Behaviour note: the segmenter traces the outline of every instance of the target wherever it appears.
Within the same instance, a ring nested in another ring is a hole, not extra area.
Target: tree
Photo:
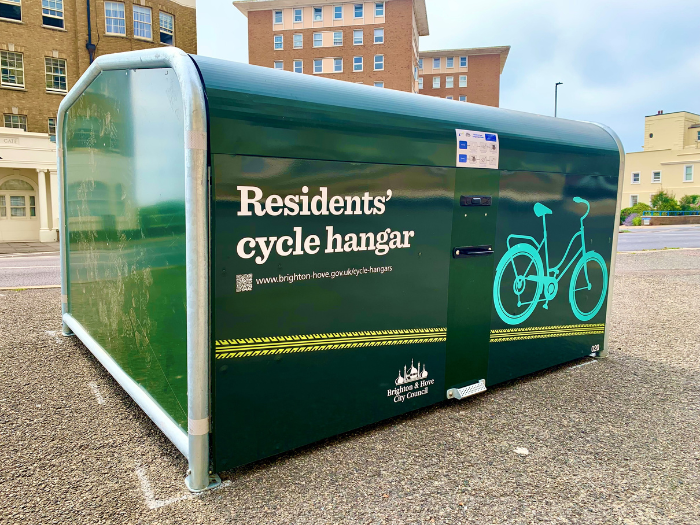
[[[674,195],[663,190],[661,190],[655,194],[651,198],[651,205],[654,211],[680,211],[681,208],[676,200]]]

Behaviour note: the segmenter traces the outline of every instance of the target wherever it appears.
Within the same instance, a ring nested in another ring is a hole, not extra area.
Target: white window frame
[[[683,180],[684,183],[692,183],[694,179],[694,166],[692,165],[685,165],[684,167]],[[690,169],[690,179],[687,179],[688,169],[689,167]]]
[[[313,59],[313,73],[315,74],[319,74],[323,73],[323,59]],[[319,65],[320,63],[320,71],[316,71],[316,66]]]
[[[374,83],[374,87],[384,88],[384,82],[382,81],[375,81]]]
[[[460,56],[460,66],[458,67],[468,67],[468,56]],[[464,65],[461,64],[464,63]]]
[[[384,17],[385,15],[385,2],[383,1],[381,2],[375,2],[375,17]],[[381,15],[379,12],[381,8]]]
[[[433,61],[433,69],[437,69],[440,70],[441,68],[441,58],[439,57],[435,58],[434,56]],[[436,65],[437,62],[437,67]]]
[[[354,30],[353,31],[353,45],[363,45],[364,41],[364,33],[363,29],[356,29]],[[360,41],[358,44],[356,37],[359,32],[360,38],[361,36]]]
[[[273,69],[278,70],[284,70],[283,61],[280,61],[276,60],[273,64]]]
[[[0,20],[11,20],[17,22],[21,22],[23,21],[23,17],[22,0],[0,0],[0,2],[5,3],[9,5],[18,6],[20,7],[20,17],[19,19],[9,18],[0,18]]]
[[[64,21],[64,13],[63,0],[42,0],[42,23],[45,27],[58,28],[63,29],[65,24]],[[43,24],[43,17],[53,18],[51,19],[61,20],[61,26],[56,26],[48,24]],[[8,4],[13,2],[4,2]]]
[[[446,57],[446,68],[453,69],[454,69],[454,57]],[[451,62],[451,66],[450,64]]]
[[[14,76],[17,81],[21,75],[21,82],[10,82],[8,77],[8,81],[3,80],[1,75],[0,78],[0,86],[22,89],[26,88],[25,87],[24,60],[23,53],[11,51],[0,50],[0,63],[1,65],[3,60],[8,61],[8,65],[1,68],[6,70],[11,69],[14,71]],[[12,55],[14,66],[10,69],[9,62],[10,55]],[[21,62],[21,67],[17,68],[17,58],[18,56]]]
[[[45,57],[45,69],[46,91],[56,93],[67,93],[68,89],[67,74],[67,62],[65,59],[49,57]],[[51,76],[51,82],[54,83],[57,76],[59,79],[59,86],[60,84],[60,79],[62,76],[66,87],[64,89],[51,87],[48,86],[49,76]],[[62,65],[63,75],[59,73],[55,73],[55,68],[59,68],[59,72]]]
[[[634,206],[635,205],[639,202],[639,195],[635,194],[631,194],[630,197],[630,207]],[[633,200],[633,199],[637,201],[635,203]]]
[[[374,31],[374,44],[384,44],[385,41],[384,36],[384,29],[383,27],[381,28],[375,28]],[[379,42],[378,39],[378,31],[381,32],[380,35],[381,40]]]
[[[459,97],[459,101],[463,102],[467,102],[467,98],[466,95],[460,95]]]
[[[423,89],[424,83],[423,77],[419,77],[418,80],[418,87],[419,89]]]
[[[38,219],[37,200],[36,192],[32,186],[32,191],[23,189],[19,190],[0,190],[0,208],[5,208],[5,216],[0,215],[0,220],[34,220]],[[24,198],[24,206],[12,206],[11,201],[11,197],[20,197]],[[12,208],[24,208],[25,215],[21,216],[12,216]],[[6,182],[18,177],[10,177],[4,180]],[[18,179],[29,184],[23,177]],[[31,215],[32,208],[34,208],[34,216]],[[32,198],[35,204],[32,207]],[[4,197],[4,204],[2,201]]]
[[[419,70],[423,71],[423,59],[421,58],[419,58],[418,62],[418,66]]]
[[[283,24],[283,11],[281,10],[273,10],[273,25],[278,25]],[[278,14],[279,16],[279,21],[277,21],[278,19]]]
[[[303,9],[301,8],[294,8],[293,11],[293,23],[303,23]],[[299,20],[297,20],[297,12],[299,15]]]
[[[364,61],[362,56],[354,56],[353,59],[353,72],[362,72],[364,68]],[[358,70],[356,67],[358,64],[357,59],[359,59],[359,64],[360,68]]]
[[[341,31],[334,31],[333,34],[333,46],[342,46],[343,44],[343,32]],[[340,38],[339,43],[337,43],[336,36],[340,34]]]
[[[6,113],[3,116],[3,125],[8,128],[15,129],[22,129],[27,132],[27,115],[18,115]],[[15,126],[13,122],[11,121],[17,118],[19,125]],[[11,126],[7,126],[7,117],[10,117]]]
[[[49,136],[55,136],[56,134],[57,118],[55,117],[49,117],[47,120],[47,124],[48,132]],[[52,126],[53,128],[53,133],[52,130]]]
[[[385,69],[384,56],[385,55],[381,54],[379,55],[375,55],[374,58],[374,71],[384,71]],[[381,64],[381,68],[377,68],[378,60],[377,60],[380,56],[381,58],[382,59],[378,62]]]
[[[293,34],[293,49],[302,49],[303,47],[303,34],[298,33],[294,33],[296,34]],[[300,41],[300,45],[297,45],[297,41]]]
[[[631,175],[631,184],[640,184],[641,182],[641,173],[639,172],[632,172]],[[635,174],[637,179],[635,182]]]
[[[312,47],[314,48],[318,48],[323,47],[323,36],[322,32],[314,32],[312,38]],[[317,36],[318,38],[319,43],[317,46]]]
[[[337,6],[333,6],[333,20],[343,20],[343,6],[341,5],[335,5]],[[340,17],[336,16],[338,12],[338,8],[340,11]]]
[[[299,73],[303,73],[303,60],[299,59],[293,61],[293,72]],[[300,69],[300,71],[297,71],[297,65],[299,64],[302,66],[298,69]]]
[[[460,75],[459,78],[459,86],[460,88],[467,87],[467,75]]]
[[[440,80],[440,76],[434,76],[433,79],[433,83],[432,85],[433,89],[439,89],[440,87],[441,82]]]
[[[283,40],[283,35],[279,34],[277,35],[273,35],[273,49],[276,50],[282,50],[284,49]],[[277,47],[278,45],[278,38],[279,40],[279,47]]]
[[[333,73],[342,73],[343,71],[343,59],[340,57],[334,57],[333,60]],[[338,60],[340,64],[340,68],[339,70],[336,68],[338,64]]]
[[[174,15],[163,11],[159,11],[159,40],[161,44],[168,45],[175,45],[175,40],[174,36],[175,28],[175,24]],[[162,37],[163,33],[170,35],[172,42],[170,44],[163,42]],[[172,23],[172,28],[163,25],[163,17],[167,18],[169,17]]]
[[[107,1],[104,2],[105,22],[105,34],[113,36],[126,36],[125,6],[124,2]],[[117,26],[119,26],[118,21],[121,21],[123,24],[123,28],[119,27],[117,29],[123,29],[123,32],[114,32],[109,30],[108,21],[112,21],[112,27],[114,28],[115,22]],[[109,16],[107,15],[108,9],[108,5],[111,13],[114,14],[112,7],[121,6],[121,13],[117,13],[122,15],[121,17]]]
[[[445,88],[448,89],[454,88],[454,77],[452,76],[446,76]]]
[[[655,184],[660,184],[662,179],[662,172],[659,170],[654,170],[653,172],[652,170],[651,182]],[[654,180],[654,176],[657,172],[659,175],[658,180]]]
[[[132,20],[133,24],[134,38],[144,40],[153,41],[153,34],[152,21],[153,23],[152,9],[146,6],[142,6],[134,4],[132,11]],[[137,29],[140,33],[142,31],[149,34],[149,37],[141,34],[137,34]],[[137,19],[137,15],[142,15],[145,19]]]
[[[363,19],[364,17],[364,4],[360,4],[356,3],[353,6],[353,18],[356,19]],[[357,10],[358,6],[360,8],[361,16],[357,16]]]
[[[323,22],[323,7],[314,6],[313,8],[312,6],[312,22]],[[320,17],[321,18],[317,19],[316,14],[317,16],[317,10],[320,11]]]

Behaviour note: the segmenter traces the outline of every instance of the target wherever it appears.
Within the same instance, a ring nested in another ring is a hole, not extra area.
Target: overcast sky
[[[700,0],[491,0],[484,2],[469,0],[426,0],[431,36],[421,37],[420,48],[426,50],[510,45],[511,49],[501,80],[501,107],[547,115],[553,115],[555,81],[563,82],[559,89],[559,117],[595,121],[608,125],[618,133],[627,151],[639,151],[642,145],[644,116],[654,114],[659,110],[700,112]],[[227,0],[198,0],[198,54],[238,61],[247,62],[247,19]]]

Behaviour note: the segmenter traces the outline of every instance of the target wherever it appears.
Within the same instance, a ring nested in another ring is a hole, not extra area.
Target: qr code
[[[236,292],[241,292],[252,291],[252,285],[253,283],[252,278],[252,274],[242,274],[240,275],[236,275]]]

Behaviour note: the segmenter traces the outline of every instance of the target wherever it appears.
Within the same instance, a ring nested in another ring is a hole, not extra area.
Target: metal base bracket
[[[486,379],[482,379],[478,382],[464,387],[458,388],[452,388],[447,391],[447,399],[456,399],[458,400],[486,391],[485,380]]]
[[[220,477],[216,474],[209,474],[209,485],[202,489],[193,489],[190,483],[191,481],[191,475],[188,475],[185,479],[185,483],[187,487],[190,492],[199,493],[207,491],[216,488],[221,485],[222,482]]]

